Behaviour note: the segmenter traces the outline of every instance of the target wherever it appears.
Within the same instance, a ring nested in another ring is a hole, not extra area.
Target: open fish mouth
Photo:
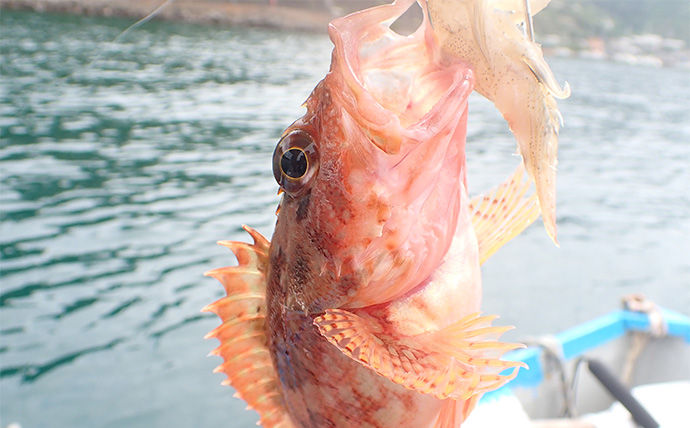
[[[349,306],[360,307],[395,299],[421,284],[439,264],[451,245],[466,192],[465,161],[465,144],[468,97],[474,86],[474,73],[467,64],[446,58],[436,41],[425,10],[421,26],[408,36],[398,34],[389,27],[414,4],[416,0],[404,0],[357,13],[332,22],[328,31],[335,46],[331,71],[325,80],[332,89],[331,95],[342,108],[344,133],[348,141],[344,142],[353,159],[346,182],[350,194],[375,194],[381,217],[375,237],[353,257],[355,269],[360,271],[363,286]],[[396,287],[384,286],[393,283]]]
[[[405,130],[414,131],[415,126],[428,128],[442,126],[445,121],[457,120],[463,108],[452,110],[448,98],[457,97],[458,85],[471,90],[474,84],[473,72],[466,64],[450,63],[444,59],[441,50],[435,39],[425,10],[424,21],[410,36],[399,35],[390,26],[412,6],[416,4],[416,0],[403,0],[391,4],[368,10],[335,20],[330,25],[329,32],[335,46],[332,71],[341,79],[347,89],[342,93],[341,100],[345,109],[365,129],[369,132],[375,145],[389,155],[397,154],[404,149],[403,145],[414,141],[414,134],[402,136]],[[444,115],[438,111],[441,107],[452,114]],[[378,21],[378,25],[372,25],[372,21]]]

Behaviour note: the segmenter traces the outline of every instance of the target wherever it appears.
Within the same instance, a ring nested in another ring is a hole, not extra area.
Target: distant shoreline
[[[333,16],[326,11],[313,10],[284,6],[268,6],[264,4],[235,3],[212,1],[176,0],[170,2],[158,10],[153,19],[204,24],[261,27],[325,33]],[[0,8],[10,10],[24,10],[93,16],[130,18],[139,20],[148,16],[163,4],[164,0],[0,0]]]
[[[210,25],[271,28],[289,31],[299,31],[326,34],[331,19],[378,4],[384,3],[388,0],[349,0],[345,1],[327,0],[177,0],[171,0],[166,5],[165,0],[0,0],[0,8],[10,10],[24,10],[92,16],[131,18],[133,23],[150,15],[155,11],[154,19]],[[667,39],[655,34],[643,34],[614,37],[559,36],[557,32],[551,35],[547,32],[542,42],[545,53],[563,57],[577,57],[659,67],[668,66],[690,69],[690,50],[685,40]]]

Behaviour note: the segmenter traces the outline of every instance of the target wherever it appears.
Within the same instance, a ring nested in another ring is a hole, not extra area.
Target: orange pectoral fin
[[[470,315],[443,329],[412,336],[402,336],[387,330],[385,325],[378,319],[365,314],[360,315],[340,309],[332,309],[315,319],[314,323],[325,338],[340,349],[343,353],[379,374],[407,388],[442,399],[467,400],[478,394],[493,390],[505,384],[517,375],[517,367],[526,367],[523,363],[499,360],[500,356],[507,351],[518,348],[523,345],[497,342],[496,338],[510,327],[491,327],[490,323],[495,317],[480,317],[478,313]],[[513,368],[510,374],[500,374],[505,370]]]
[[[477,237],[479,248],[479,259],[481,265],[505,244],[519,234],[539,217],[540,211],[538,200],[536,194],[525,196],[531,182],[523,180],[524,172],[524,167],[521,162],[514,174],[510,178],[487,194],[473,198],[470,202],[470,209],[472,213],[472,221]]]
[[[469,415],[478,402],[480,395],[474,395],[469,400],[463,401],[448,399],[443,402],[439,415],[432,428],[459,428]]]
[[[245,400],[250,408],[258,412],[260,416],[260,424],[266,428],[294,428],[285,406],[277,373],[270,356],[265,322],[266,312],[265,294],[266,290],[266,271],[268,259],[268,241],[256,231],[245,226],[245,230],[251,234],[254,240],[253,244],[223,240],[220,244],[230,248],[238,259],[238,266],[226,267],[206,272],[206,275],[218,279],[226,289],[227,296],[207,306],[202,310],[216,313],[222,320],[222,324],[208,334],[206,338],[214,337],[220,340],[220,346],[210,354],[220,356],[225,360],[214,372],[224,372],[228,378],[222,384],[229,384],[237,390],[236,397]]]

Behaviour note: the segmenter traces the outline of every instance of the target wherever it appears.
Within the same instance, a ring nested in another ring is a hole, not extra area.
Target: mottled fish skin
[[[344,308],[377,321],[392,337],[412,336],[441,329],[478,310],[481,294],[477,245],[469,219],[469,203],[465,189],[465,164],[466,102],[475,77],[466,64],[444,62],[427,24],[410,40],[394,34],[383,23],[408,8],[409,1],[362,12],[331,24],[331,37],[336,45],[330,74],[320,83],[306,103],[307,114],[285,131],[285,139],[297,132],[311,137],[319,149],[318,173],[299,195],[284,194],[270,252],[267,295],[270,348],[284,389],[283,393],[292,418],[299,426],[426,427],[438,422],[445,400],[400,386],[352,359],[326,340],[314,324],[330,308]],[[456,270],[451,280],[433,277],[453,242],[462,247],[454,261]],[[400,87],[391,78],[397,78],[404,89],[414,80],[409,97],[399,101]],[[466,407],[475,401],[471,398],[455,402],[451,407]]]
[[[493,316],[480,316],[481,293],[480,263],[539,216],[536,197],[527,195],[522,166],[491,194],[470,200],[467,191],[465,148],[468,98],[477,79],[474,69],[441,49],[425,11],[424,25],[407,38],[388,29],[416,0],[398,0],[392,4],[369,9],[334,21],[328,30],[335,46],[330,71],[305,103],[306,114],[286,130],[273,155],[274,174],[283,192],[276,227],[271,242],[247,227],[255,243],[224,242],[236,255],[240,265],[208,272],[223,283],[229,295],[205,308],[219,315],[224,323],[208,335],[222,341],[215,353],[225,360],[217,370],[228,375],[227,383],[259,413],[264,427],[313,427],[442,428],[459,427],[483,393],[500,387],[515,376],[520,363],[499,360],[503,353],[520,346],[497,341],[507,327],[492,327]]]
[[[361,210],[384,213],[390,208],[375,198],[351,192],[345,187],[348,163],[359,163],[336,148],[352,140],[333,118],[345,116],[339,104],[334,104],[328,77],[314,91],[307,104],[308,114],[292,128],[307,129],[317,135],[321,152],[319,176],[331,178],[314,183],[309,194],[298,198],[284,196],[271,246],[267,293],[269,344],[283,387],[283,393],[293,421],[300,427],[427,427],[440,411],[441,402],[433,397],[416,393],[375,374],[369,369],[353,361],[325,339],[314,325],[314,319],[327,309],[345,306],[352,298],[353,292],[362,287],[366,273],[355,264],[354,258],[363,242],[372,241],[380,231],[380,226],[369,232],[357,219]],[[380,219],[369,218],[373,225]],[[335,146],[331,151],[326,147],[331,144]]]

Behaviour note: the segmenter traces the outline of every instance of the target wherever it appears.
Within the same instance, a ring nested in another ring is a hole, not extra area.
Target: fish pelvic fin
[[[222,384],[231,386],[237,390],[235,396],[247,402],[248,408],[257,411],[260,416],[259,424],[266,428],[294,428],[283,399],[278,376],[270,355],[266,330],[266,276],[269,241],[256,231],[244,225],[244,229],[253,237],[254,244],[232,241],[220,241],[219,244],[228,247],[235,255],[238,261],[238,265],[207,271],[205,275],[215,278],[223,284],[228,295],[202,309],[203,311],[216,313],[221,319],[222,324],[207,334],[205,338],[217,338],[221,344],[210,354],[222,357],[224,362],[213,371],[227,374],[227,378]]]
[[[369,315],[363,310],[356,313],[340,309],[331,309],[315,319],[314,323],[325,338],[349,357],[380,375],[406,388],[422,393],[432,395],[438,399],[469,400],[473,397],[498,388],[515,377],[519,367],[527,367],[521,362],[505,361],[498,359],[506,352],[523,346],[496,341],[499,335],[511,327],[490,327],[491,322],[495,317],[472,314],[442,329],[411,336],[404,336],[390,329],[389,324]]]
[[[479,249],[479,260],[481,265],[504,245],[523,231],[539,217],[540,209],[536,193],[526,195],[532,183],[526,179],[524,166],[521,162],[515,172],[504,182],[486,194],[475,197],[470,201],[470,211],[472,215],[472,222],[477,238]]]

